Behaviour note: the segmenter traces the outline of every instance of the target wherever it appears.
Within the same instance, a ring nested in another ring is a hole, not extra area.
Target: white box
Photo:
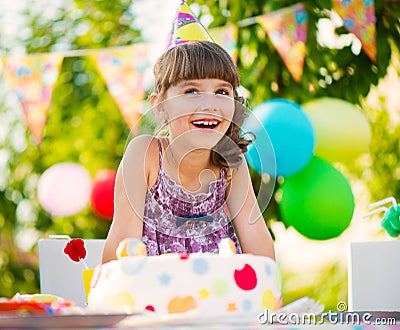
[[[82,262],[74,262],[64,253],[64,249],[68,241],[64,239],[40,239],[38,247],[40,282],[40,287],[41,293],[59,296],[67,300],[73,300],[76,305],[83,307],[86,305],[86,298],[82,273],[85,268]],[[101,263],[102,254],[105,242],[105,239],[85,239],[84,241],[87,254],[84,260],[89,268],[93,268]]]
[[[400,240],[394,240],[392,241],[385,241],[363,242],[351,243],[350,248],[349,268],[348,277],[348,295],[349,311],[400,311]]]

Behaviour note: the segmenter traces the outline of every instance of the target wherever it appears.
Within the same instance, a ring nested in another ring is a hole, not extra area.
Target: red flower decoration
[[[78,262],[86,257],[86,251],[83,240],[79,238],[75,239],[73,239],[69,241],[66,245],[64,249],[64,253],[68,255],[70,259],[76,262]]]

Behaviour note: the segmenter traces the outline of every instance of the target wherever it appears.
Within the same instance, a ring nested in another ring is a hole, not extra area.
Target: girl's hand
[[[242,163],[237,170],[232,170],[232,178],[227,199],[227,204],[233,219],[235,227],[243,253],[250,253],[256,255],[263,255],[275,259],[274,245],[270,234],[258,205],[257,200],[252,185],[246,161],[243,156]]]

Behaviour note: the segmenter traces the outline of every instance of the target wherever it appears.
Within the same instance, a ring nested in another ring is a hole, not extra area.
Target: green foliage
[[[79,163],[86,167],[93,177],[98,170],[108,168],[116,170],[123,153],[129,133],[129,129],[103,81],[89,57],[82,57],[66,57],[55,88],[41,144],[36,146],[25,127],[21,127],[21,118],[15,118],[8,128],[8,135],[0,146],[7,156],[5,184],[0,190],[0,218],[2,225],[0,236],[0,273],[3,280],[0,289],[0,296],[11,296],[18,291],[22,293],[32,293],[39,290],[39,282],[36,245],[22,249],[17,244],[19,232],[31,232],[33,239],[45,238],[50,234],[66,234],[72,237],[95,238],[105,238],[111,223],[95,216],[88,208],[76,215],[69,217],[51,217],[40,207],[36,194],[36,185],[41,174],[49,167],[59,162],[70,161]],[[140,41],[140,34],[131,27],[133,20],[129,2],[122,1],[76,1],[75,6],[58,9],[56,18],[45,20],[41,14],[26,13],[32,33],[30,38],[22,42],[28,53],[49,52],[67,42],[69,49],[102,48],[125,45]],[[18,219],[18,208],[24,203],[33,210],[31,219]],[[6,104],[4,96],[0,114],[4,119],[15,114],[15,107]],[[21,145],[18,149],[14,146],[17,135]]]
[[[377,58],[377,64],[373,63],[362,50],[358,56],[352,53],[350,46],[339,49],[332,49],[322,46],[317,39],[317,25],[319,20],[328,18],[327,9],[331,9],[331,1],[301,0],[305,4],[309,17],[308,32],[306,44],[306,56],[302,81],[298,84],[292,77],[263,29],[259,24],[253,24],[239,28],[239,38],[238,42],[239,56],[238,67],[241,74],[242,85],[250,91],[250,100],[255,105],[269,99],[280,97],[290,99],[301,104],[316,97],[327,96],[336,97],[347,100],[353,103],[360,103],[362,98],[367,95],[372,85],[376,85],[379,78],[384,77],[391,57],[390,41],[394,41],[398,50],[399,44],[399,31],[400,25],[398,18],[400,7],[399,2],[376,0]],[[220,1],[200,0],[195,2],[203,5],[203,11],[211,14],[213,18],[210,28],[230,23],[237,23],[249,18],[269,13],[300,2],[291,0],[285,1],[275,0],[271,1],[255,0],[244,2],[232,0]],[[335,31],[339,36],[348,33],[343,27]]]
[[[105,238],[110,222],[99,219],[88,208],[73,217],[51,217],[40,207],[36,194],[36,186],[41,173],[50,166],[63,161],[74,161],[84,165],[92,175],[102,168],[116,169],[129,136],[129,131],[116,105],[89,57],[65,57],[53,97],[42,142],[39,146],[35,145],[22,120],[15,103],[0,89],[0,121],[5,132],[0,132],[0,238],[0,296],[10,297],[17,292],[32,293],[39,290],[36,241],[51,234],[67,234],[72,237]],[[398,1],[376,0],[377,34],[377,64],[372,63],[362,50],[358,56],[352,53],[350,46],[339,49],[331,49],[321,46],[317,40],[317,21],[327,17],[326,9],[331,9],[331,0],[304,0],[309,14],[309,27],[303,80],[296,84],[261,26],[254,24],[240,28],[238,44],[239,66],[243,86],[250,91],[249,101],[253,106],[271,98],[281,97],[302,103],[316,97],[329,96],[341,98],[358,104],[386,72],[392,53],[391,42],[396,53],[400,44],[399,25],[400,7]],[[45,16],[41,7],[53,4],[31,0],[25,12],[26,26],[15,38],[28,53],[52,52],[61,50],[94,49],[132,44],[141,41],[140,33],[133,28],[134,19],[129,0],[96,1],[92,0],[70,0],[63,6],[54,10],[51,17]],[[366,115],[376,124],[373,128],[374,144],[371,150],[370,169],[364,172],[365,164],[359,164],[351,169],[369,182],[373,198],[387,194],[399,195],[398,173],[391,169],[399,167],[399,148],[400,134],[398,125],[388,132],[389,120],[382,105],[382,109],[367,109]],[[212,14],[211,28],[263,14],[297,3],[292,0],[250,0],[246,1],[228,0],[222,1],[198,0],[202,14]],[[343,271],[333,266],[318,276],[320,282],[313,282],[306,286],[292,285],[296,278],[288,274],[284,275],[285,303],[305,295],[318,299],[332,309],[336,309],[332,301],[345,300]],[[264,215],[268,222],[282,220],[273,198]],[[3,54],[13,54],[15,43],[8,45],[1,42],[6,36],[0,31],[0,49]],[[150,118],[145,118],[143,130],[148,132],[153,126]],[[260,175],[252,171],[252,178],[256,190]],[[331,279],[327,291],[324,280],[328,275]],[[342,28],[336,31],[339,35],[348,33]],[[330,290],[330,300],[322,295]]]
[[[333,264],[324,266],[311,272],[306,273],[301,274],[289,272],[284,272],[282,275],[282,291],[284,299],[283,304],[286,305],[305,296],[312,298],[324,305],[324,311],[337,311],[337,304],[340,302],[345,302],[347,306],[347,271],[340,263],[335,263]]]
[[[387,98],[382,95],[379,99],[379,103],[376,107],[364,104],[363,109],[371,122],[374,123],[371,127],[372,135],[372,142],[370,146],[370,153],[366,158],[354,164],[350,169],[355,175],[366,183],[371,196],[371,201],[377,201],[392,196],[396,198],[398,203],[400,203],[400,127],[398,119],[398,111],[392,113],[388,111]],[[400,79],[400,69],[398,75]]]

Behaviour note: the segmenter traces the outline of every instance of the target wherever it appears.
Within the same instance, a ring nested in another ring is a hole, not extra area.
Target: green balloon
[[[354,210],[354,197],[350,186],[346,178],[335,168],[329,163],[319,158],[314,156],[308,165],[301,171],[291,176],[285,178],[281,186],[282,196],[279,206],[284,222],[289,226],[293,226],[299,233],[308,238],[318,240],[324,240],[333,238],[339,236],[350,224]]]

